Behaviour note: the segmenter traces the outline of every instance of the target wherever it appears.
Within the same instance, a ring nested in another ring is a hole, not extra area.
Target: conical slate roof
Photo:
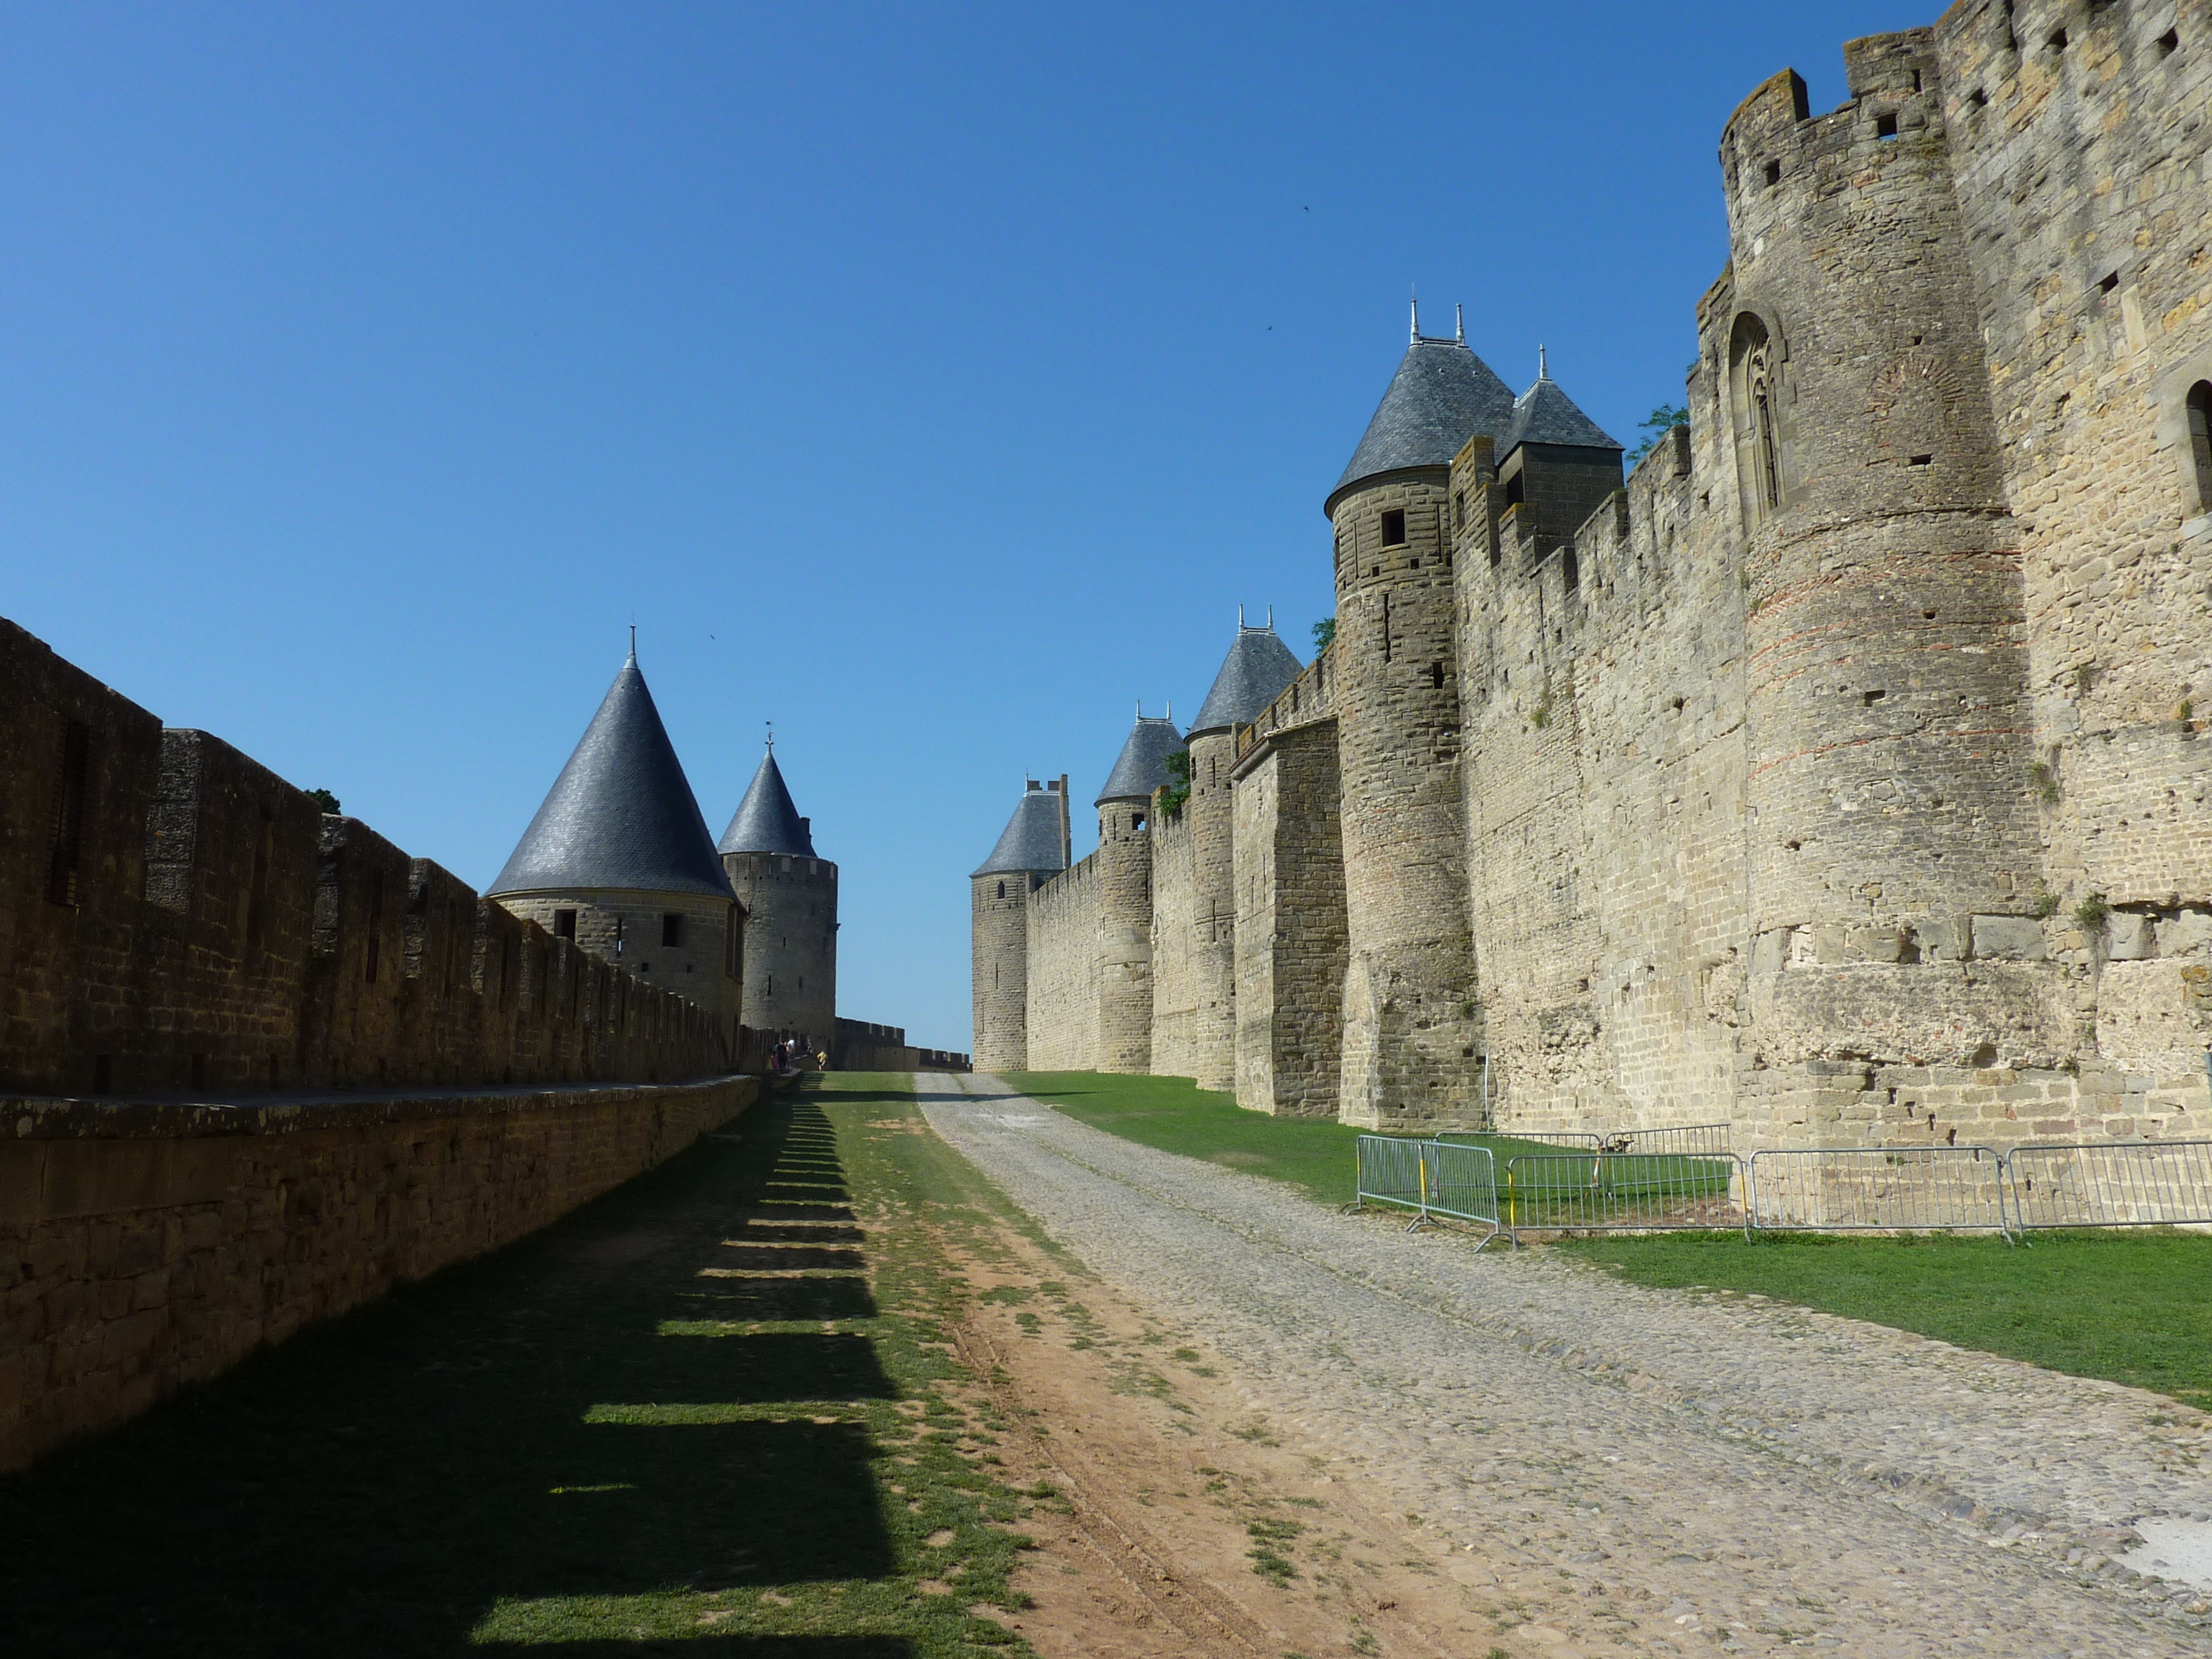
[[[1251,722],[1300,672],[1303,665],[1270,627],[1249,628],[1240,625],[1237,635],[1190,730],[1192,735]]]
[[[1546,374],[1515,402],[1510,422],[1498,447],[1498,459],[1501,462],[1523,442],[1620,450],[1624,447],[1610,438],[1585,415]]]
[[[1514,401],[1509,387],[1461,341],[1414,337],[1361,441],[1324,509],[1329,513],[1346,491],[1369,477],[1410,468],[1448,465],[1470,435],[1503,433],[1511,420]]]
[[[1059,793],[1034,786],[1024,793],[990,856],[971,875],[975,877],[1004,873],[1056,872],[1066,868]]]
[[[1185,748],[1185,741],[1170,719],[1139,715],[1094,805],[1113,799],[1148,799],[1154,789],[1170,781],[1165,765],[1166,757]]]
[[[553,890],[611,888],[733,897],[702,814],[632,653],[502,871],[488,890],[492,895]]]
[[[808,823],[799,816],[771,750],[766,753],[746,793],[715,849],[721,854],[762,854],[817,857]]]

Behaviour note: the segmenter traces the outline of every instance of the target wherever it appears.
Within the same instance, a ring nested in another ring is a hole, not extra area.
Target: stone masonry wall
[[[584,951],[601,961],[619,967],[641,984],[662,987],[714,1013],[726,1027],[733,1027],[739,1017],[741,913],[735,902],[699,896],[617,890],[579,890],[504,895],[498,902],[558,936],[564,927],[562,912],[571,912],[569,934]],[[678,917],[672,945],[668,918]]]
[[[1099,805],[1099,847],[1096,854],[1097,1036],[1093,1065],[1102,1072],[1133,1074],[1148,1073],[1152,1062],[1153,843],[1149,801],[1109,800]]]
[[[1035,890],[1027,899],[1028,944],[1027,1026],[1029,1068],[1035,1071],[1098,1070],[1098,854],[1094,853]]]
[[[64,1095],[173,1091],[226,1100],[255,1090],[682,1079],[727,1070],[732,1033],[704,1009],[599,962],[344,817],[325,817],[306,795],[207,733],[162,730],[156,718],[69,665],[17,626],[0,621],[0,1087]]]
[[[1194,945],[1201,924],[1195,841],[1189,803],[1175,814],[1161,814],[1156,796],[1149,831],[1152,852],[1152,897],[1151,927],[1152,1006],[1149,1069],[1153,1075],[1195,1077],[1200,1057],[1199,1007],[1204,995]]]
[[[19,1466],[67,1437],[126,1419],[183,1383],[213,1376],[257,1348],[447,1264],[515,1240],[684,1148],[742,1112],[759,1090],[756,1078],[669,1085],[577,1085],[506,1091],[285,1100],[238,1106],[109,1104],[21,1098],[0,1100],[9,1133],[0,1143],[0,1469]]]
[[[1237,1099],[1246,1109],[1288,1116],[1334,1116],[1337,1110],[1341,1056],[1342,988],[1348,957],[1334,721],[1324,719],[1295,727],[1270,724],[1267,735],[1247,745],[1236,772],[1234,889],[1238,907],[1235,935]]]
[[[807,1037],[819,1044],[830,1042],[836,1014],[837,866],[825,860],[763,854],[730,854],[721,860],[745,913],[742,988],[744,1024],[751,1029]]]
[[[1028,987],[1028,897],[1039,879],[1033,873],[1016,872],[971,878],[972,1036],[976,1067],[991,1073],[1028,1070],[1026,1025]]]

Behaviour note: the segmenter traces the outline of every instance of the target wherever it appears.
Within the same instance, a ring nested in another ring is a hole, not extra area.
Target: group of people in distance
[[[794,1040],[778,1040],[770,1051],[770,1075],[781,1079],[793,1078],[809,1068],[822,1072],[829,1070],[827,1052],[814,1052],[804,1035]]]

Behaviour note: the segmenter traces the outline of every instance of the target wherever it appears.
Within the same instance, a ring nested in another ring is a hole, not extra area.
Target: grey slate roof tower
[[[634,647],[607,695],[488,895],[586,951],[708,1009],[736,1048],[738,906],[694,796],[639,667]]]
[[[754,1030],[805,1039],[817,1048],[829,1048],[835,1042],[838,872],[837,865],[817,856],[809,820],[799,814],[775,756],[772,741],[717,848],[732,884],[746,909],[742,1006],[744,1024]]]
[[[1067,867],[1069,832],[1065,792],[1031,780],[988,860],[971,874],[976,876],[1035,872],[1053,873]]]
[[[1603,432],[1567,396],[1545,372],[1528,391],[1514,401],[1510,422],[1498,441],[1497,457],[1501,464],[1523,443],[1621,450],[1623,447]]]
[[[488,890],[490,896],[550,890],[623,889],[728,898],[730,893],[707,827],[632,652],[507,862]]]
[[[1140,712],[1094,805],[1115,800],[1148,800],[1154,789],[1170,781],[1165,763],[1168,756],[1185,747],[1183,738],[1170,717],[1143,717]]]
[[[1300,672],[1303,665],[1269,625],[1254,628],[1240,623],[1238,632],[1188,732],[1191,738],[1251,722]]]
[[[811,837],[811,822],[799,815],[774,755],[772,745],[767,751],[747,792],[716,848],[719,854],[758,853],[809,857],[817,856]]]
[[[1364,482],[1417,468],[1447,467],[1468,438],[1478,433],[1498,434],[1505,430],[1512,417],[1515,399],[1505,384],[1461,340],[1426,338],[1415,336],[1344,472],[1324,506],[1331,515],[1339,500]]]
[[[972,1046],[977,1070],[1018,1071],[1028,1068],[1027,1018],[1030,894],[1067,869],[1070,852],[1067,781],[1065,774],[1056,780],[1030,781],[988,858],[971,875],[971,934]]]

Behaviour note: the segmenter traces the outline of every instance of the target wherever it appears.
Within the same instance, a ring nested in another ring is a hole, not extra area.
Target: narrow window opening
[[[1406,542],[1406,514],[1401,508],[1384,511],[1381,516],[1381,523],[1382,544],[1385,547],[1403,545]]]
[[[1923,90],[1923,72],[1917,68],[1913,72],[1913,90],[1917,94]]]
[[[1387,593],[1383,596],[1381,611],[1381,636],[1382,655],[1386,663],[1391,659],[1390,598]]]
[[[2212,381],[2200,381],[2191,387],[2187,398],[2188,426],[2199,513],[2212,513]]]
[[[617,915],[614,923],[614,945],[615,953],[619,957],[625,952],[624,918]]]
[[[1432,688],[1441,690],[1444,683],[1444,675],[1443,665],[1441,661],[1433,661],[1430,667],[1430,677]]]
[[[1899,118],[1895,112],[1888,112],[1878,116],[1876,121],[1876,135],[1878,138],[1895,138],[1899,134]]]
[[[1579,584],[1579,574],[1577,556],[1574,549],[1571,546],[1565,549],[1563,556],[1563,572],[1566,588],[1570,591],[1577,591]]]
[[[1919,454],[1909,457],[1909,465],[1915,467],[1932,466],[1933,454]]]
[[[2118,283],[2118,276],[2116,270],[2106,275],[2100,280],[2098,286],[2100,293],[2108,295],[2114,291]]]
[[[1455,532],[1463,528],[1465,521],[1465,491],[1455,491],[1453,514],[1453,522]]]
[[[1006,896],[1006,884],[1002,880],[997,884],[997,897],[1003,900]]]
[[[667,913],[661,916],[661,943],[664,947],[678,947],[683,944],[684,924],[684,917],[679,913]]]
[[[68,720],[64,733],[55,800],[48,884],[49,901],[74,908],[80,901],[80,884],[88,784],[91,732],[86,722]]]
[[[1771,160],[1765,163],[1764,170],[1765,186],[1771,189],[1779,185],[1782,169],[1779,160]]]
[[[1505,483],[1505,497],[1509,507],[1522,504],[1525,501],[1525,477],[1523,472],[1516,471]]]
[[[2171,28],[2157,39],[2155,43],[2160,58],[2170,56],[2179,49],[2178,30]]]
[[[573,940],[576,938],[577,910],[571,908],[561,908],[555,911],[555,937],[561,939]]]
[[[384,876],[380,871],[372,877],[369,885],[368,908],[368,930],[365,958],[365,980],[373,984],[377,981],[380,965],[381,934],[381,914],[384,899]]]
[[[1143,830],[1146,826],[1146,818],[1143,813],[1133,814],[1131,822],[1131,829],[1133,833]]]
[[[1978,87],[1970,93],[1968,100],[1972,106],[1978,109],[1986,107],[1989,100],[1986,91]]]
[[[1863,692],[1863,703],[1869,708],[1886,697],[1886,690],[1877,689]]]
[[[2068,47],[2069,40],[2066,29],[2061,28],[2053,32],[2048,38],[2046,43],[2050,50],[2055,52],[2062,52]]]

